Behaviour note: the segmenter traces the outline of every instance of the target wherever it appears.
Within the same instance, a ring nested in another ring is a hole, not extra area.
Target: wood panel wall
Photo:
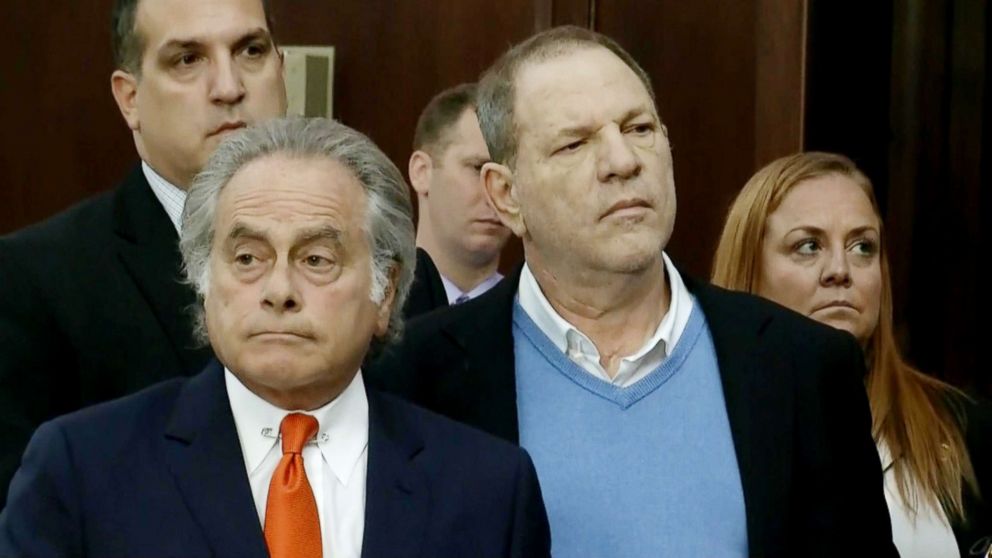
[[[371,136],[404,171],[417,116],[430,97],[447,86],[475,79],[507,46],[549,26],[569,23],[591,27],[617,38],[644,66],[655,80],[663,116],[674,138],[679,215],[671,251],[693,275],[708,276],[711,254],[729,201],[761,160],[797,149],[800,145],[803,3],[792,0],[745,0],[731,3],[717,0],[511,0],[271,0],[277,39],[286,44],[331,44],[336,46],[334,116]],[[0,234],[44,218],[91,194],[112,188],[136,158],[130,136],[110,97],[109,11],[113,0],[91,0],[85,3],[13,1],[14,32],[0,36],[16,61],[10,72],[1,73],[0,104],[7,125],[0,136]],[[512,246],[504,258],[509,265],[520,259],[519,246]]]
[[[416,117],[429,98],[444,87],[473,79],[509,45],[551,25],[574,24],[605,32],[628,49],[652,76],[673,141],[679,213],[670,251],[689,273],[705,278],[727,206],[749,176],[768,161],[803,147],[841,151],[853,156],[874,179],[884,208],[893,260],[897,325],[911,357],[926,370],[992,394],[991,376],[978,371],[979,318],[986,308],[980,278],[981,217],[989,203],[981,185],[989,180],[988,4],[983,0],[889,0],[873,3],[816,0],[503,0],[271,0],[278,40],[287,44],[331,44],[336,47],[335,116],[372,137],[404,171]],[[109,1],[9,0],[0,46],[11,55],[0,76],[0,234],[37,222],[86,197],[112,188],[136,159],[131,138],[110,96]],[[520,259],[519,244],[504,253],[507,266]]]

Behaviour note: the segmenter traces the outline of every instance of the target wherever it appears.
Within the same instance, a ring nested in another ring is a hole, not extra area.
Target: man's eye
[[[586,142],[585,140],[578,140],[563,146],[557,150],[557,153],[567,153],[574,152],[581,148]]]
[[[249,58],[255,59],[262,57],[266,53],[267,49],[265,45],[259,44],[251,44],[244,48],[243,53]]]
[[[200,58],[198,54],[192,53],[186,53],[179,56],[176,60],[176,64],[180,66],[190,66],[198,62]]]
[[[650,133],[654,130],[654,126],[649,123],[642,123],[629,127],[628,131],[638,135],[642,135]]]
[[[252,264],[257,260],[254,256],[250,254],[245,253],[243,254],[238,254],[235,258],[236,263],[243,266],[247,266]]]
[[[305,263],[310,267],[326,267],[332,263],[329,259],[322,256],[314,255],[310,255],[305,258]]]

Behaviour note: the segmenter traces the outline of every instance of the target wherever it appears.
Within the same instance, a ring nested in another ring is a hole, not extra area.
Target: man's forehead
[[[443,141],[453,144],[468,145],[476,145],[480,143],[485,146],[484,140],[482,138],[482,131],[479,127],[479,117],[477,116],[474,108],[470,107],[463,111],[458,117],[441,135]]]
[[[481,151],[488,157],[487,151],[479,124],[477,114],[474,108],[470,107],[464,110],[455,121],[445,129],[441,135],[440,141],[446,148],[445,154],[452,152],[459,154]]]
[[[328,157],[313,155],[298,155],[279,152],[265,155],[248,162],[234,173],[220,193],[218,213],[247,211],[263,215],[268,212],[301,210],[305,213],[331,210],[336,214],[344,209],[359,210],[366,202],[364,189],[353,171],[338,160]]]
[[[559,128],[580,126],[587,121],[591,122],[602,112],[608,112],[611,119],[638,112],[655,112],[650,95],[638,76],[625,62],[605,48],[597,46],[581,47],[550,58],[526,63],[518,71],[515,86],[514,110],[518,129],[540,134],[556,133]]]
[[[262,0],[141,0],[138,6],[135,22],[136,30],[149,42],[148,46],[155,48],[169,42],[191,42],[234,41],[249,33],[259,32],[267,35],[269,32]]]

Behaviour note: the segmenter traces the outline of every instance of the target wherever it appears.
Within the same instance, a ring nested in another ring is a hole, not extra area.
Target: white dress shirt
[[[678,272],[668,257],[663,253],[665,271],[671,295],[668,310],[652,336],[648,338],[638,351],[622,358],[617,374],[611,379],[605,369],[600,363],[600,354],[590,339],[556,312],[543,293],[528,265],[524,264],[518,289],[518,300],[522,308],[546,336],[571,360],[596,377],[620,387],[628,387],[643,378],[663,363],[677,343],[688,322],[694,303]]]
[[[318,409],[304,412],[318,419],[319,429],[315,442],[308,443],[303,450],[304,467],[315,498],[321,530],[323,556],[337,558],[360,558],[364,531],[369,420],[367,398],[360,370],[349,386],[334,400]],[[282,419],[291,412],[274,406],[249,390],[225,367],[226,386],[260,523],[264,527],[265,510],[271,478],[282,456],[281,444],[277,437]]]
[[[917,510],[915,516],[900,494],[890,451],[884,441],[879,441],[877,446],[884,473],[884,491],[892,525],[893,541],[902,558],[956,558],[960,556],[955,536],[942,507],[936,502],[931,504],[921,498],[917,503]]]
[[[449,305],[454,305],[458,299],[464,296],[465,298],[462,302],[472,299],[486,292],[498,283],[504,277],[497,272],[490,276],[474,288],[468,292],[464,292],[444,275],[439,273],[445,290]]]
[[[166,212],[170,220],[178,233],[181,227],[182,212],[187,195],[187,192],[175,186],[162,177],[147,164],[146,162],[142,161],[142,171],[154,194]]]

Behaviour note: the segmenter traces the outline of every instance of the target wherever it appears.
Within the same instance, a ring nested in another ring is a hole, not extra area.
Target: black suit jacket
[[[8,506],[0,515],[0,556],[41,558],[51,556],[158,556],[262,558],[268,556],[225,386],[222,366],[215,361],[195,378],[170,380],[122,399],[80,411],[44,424],[33,438],[11,486]],[[369,389],[369,434],[363,557],[549,557],[550,535],[536,474],[527,453],[510,444]]]
[[[724,290],[683,277],[704,314],[713,337],[744,494],[750,555],[755,556],[793,556],[896,555],[884,496],[880,463],[870,431],[871,420],[863,382],[865,372],[862,353],[853,338],[756,297]],[[512,307],[519,279],[519,270],[489,292],[471,301],[413,320],[401,345],[388,351],[366,371],[369,383],[401,394],[419,404],[512,441],[518,440],[512,321]]]
[[[414,279],[407,299],[404,306],[404,317],[408,319],[427,313],[435,309],[448,306],[449,304],[446,291],[439,272],[428,253],[419,246],[416,250],[416,263]]]
[[[41,422],[91,404],[121,396],[166,378],[200,371],[210,356],[210,350],[197,348],[191,333],[192,325],[187,309],[195,300],[192,290],[180,283],[180,260],[175,229],[137,166],[117,190],[94,197],[44,222],[0,238],[0,482],[0,507],[6,499],[7,486],[32,432]]]
[[[976,477],[980,494],[967,489],[963,493],[964,510],[967,522],[954,522],[952,525],[961,555],[966,558],[979,555],[992,549],[992,404],[988,401],[980,399],[968,399],[952,396],[949,404],[959,415],[965,436],[965,441]]]

